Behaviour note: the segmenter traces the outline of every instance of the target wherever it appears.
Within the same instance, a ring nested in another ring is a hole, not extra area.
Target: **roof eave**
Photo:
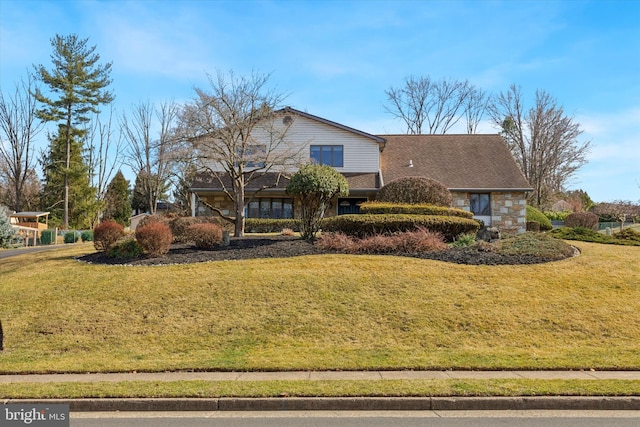
[[[531,188],[448,188],[449,191],[454,192],[529,192],[534,190]]]

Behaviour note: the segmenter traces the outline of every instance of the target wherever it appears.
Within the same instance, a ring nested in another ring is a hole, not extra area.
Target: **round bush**
[[[182,243],[187,242],[191,240],[187,232],[188,228],[193,225],[198,224],[204,221],[199,217],[178,217],[171,220],[169,224],[174,237],[174,241]]]
[[[169,225],[163,222],[152,222],[136,228],[135,236],[137,241],[143,248],[145,252],[152,256],[158,256],[166,254],[169,251],[173,238]]]
[[[385,202],[407,204],[425,204],[448,207],[452,204],[452,196],[448,189],[440,182],[426,177],[405,177],[393,181],[382,187],[379,191],[376,197],[376,201]]]
[[[153,223],[161,223],[169,225],[168,224],[170,223],[170,219],[167,217],[163,215],[157,214],[153,214],[155,215],[148,215],[141,219],[138,225],[138,227],[147,225]]]
[[[195,224],[188,227],[186,233],[189,237],[189,240],[192,240],[197,248],[204,249],[211,249],[221,243],[222,239],[222,228],[220,225],[211,223],[202,223],[200,224]]]
[[[533,232],[540,232],[540,223],[536,221],[527,221],[526,224],[526,231]]]
[[[133,238],[127,238],[119,241],[115,244],[107,251],[107,255],[113,258],[124,259],[129,259],[138,257],[144,253],[142,246]]]
[[[566,227],[573,228],[579,227],[582,228],[586,228],[594,230],[597,230],[598,226],[599,217],[595,214],[590,212],[578,212],[570,214],[566,217],[564,223]]]
[[[526,222],[532,222],[534,221],[539,223],[540,227],[540,231],[548,231],[553,229],[551,222],[542,212],[532,206],[527,205],[526,210]]]
[[[101,252],[107,251],[110,248],[124,236],[124,227],[120,224],[114,221],[109,220],[103,222],[96,226],[93,232],[94,245],[95,249]]]

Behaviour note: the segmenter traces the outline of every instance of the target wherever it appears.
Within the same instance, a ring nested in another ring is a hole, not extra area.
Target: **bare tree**
[[[431,134],[444,134],[460,120],[465,101],[469,95],[472,87],[467,81],[460,81],[443,79],[438,81],[433,80],[429,77],[416,77],[410,76],[405,78],[404,86],[397,88],[392,87],[385,92],[389,103],[384,109],[392,115],[403,120],[407,126],[407,134],[422,134],[424,130]],[[422,129],[426,125],[426,129]]]
[[[502,134],[521,169],[534,189],[529,199],[536,206],[541,206],[553,193],[561,191],[575,174],[577,170],[587,162],[586,157],[591,143],[578,141],[582,131],[579,124],[570,117],[566,116],[562,107],[558,106],[556,100],[545,91],[537,91],[534,106],[525,111],[520,88],[513,84],[506,93],[501,93],[495,98],[491,108],[491,114],[494,124],[502,130]]]
[[[269,184],[259,187],[257,191],[277,185],[283,175],[299,164],[300,153],[305,148],[303,144],[294,145],[287,141],[286,134],[292,122],[285,120],[275,120],[280,115],[276,110],[285,96],[267,87],[270,75],[254,74],[247,76],[236,76],[232,71],[227,76],[219,72],[216,79],[209,76],[210,92],[196,88],[197,96],[193,102],[185,106],[182,117],[183,128],[196,154],[200,170],[208,172],[234,204],[234,216],[224,215],[222,211],[209,204],[205,204],[224,219],[234,224],[234,236],[243,236],[245,219],[244,208],[256,193],[247,194],[248,185],[270,173],[274,173]]]
[[[37,121],[37,103],[32,95],[33,89],[33,80],[30,74],[26,81],[22,80],[20,84],[16,85],[14,94],[6,98],[0,89],[0,163],[4,166],[0,168],[0,177],[7,183],[7,198],[13,210],[22,211],[27,201],[32,195],[27,194],[35,173],[36,154],[33,145],[33,139],[42,128],[42,122]]]
[[[90,178],[90,185],[96,189],[96,203],[99,208],[97,211],[97,216],[93,222],[98,222],[104,208],[105,196],[108,185],[117,170],[119,170],[123,163],[123,144],[122,133],[115,135],[113,119],[113,108],[111,108],[108,116],[104,122],[100,114],[96,114],[91,122],[89,127],[86,131],[87,161],[88,166],[91,173]]]
[[[177,143],[175,129],[179,115],[179,106],[173,102],[164,102],[158,107],[153,106],[150,102],[143,102],[133,107],[130,119],[124,114],[122,118],[121,127],[127,146],[126,162],[141,180],[141,190],[146,199],[151,213],[155,214],[159,197],[164,193],[171,173],[171,169],[174,158],[173,148]],[[157,138],[151,135],[157,131]]]
[[[490,97],[483,90],[473,86],[469,86],[468,92],[463,104],[464,110],[464,114],[466,121],[466,129],[468,134],[473,134],[477,133],[477,127],[482,120],[489,107]]]

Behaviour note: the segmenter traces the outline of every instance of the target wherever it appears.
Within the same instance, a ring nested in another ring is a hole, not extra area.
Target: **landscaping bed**
[[[79,257],[80,261],[96,264],[119,265],[159,265],[182,264],[216,261],[269,258],[283,258],[297,256],[329,254],[335,254],[335,251],[325,250],[314,244],[296,237],[275,235],[263,236],[252,236],[237,238],[232,238],[229,246],[219,246],[210,250],[201,250],[190,244],[173,244],[170,250],[166,255],[158,257],[143,256],[130,259],[114,258],[100,252],[90,254]],[[452,247],[448,250],[418,253],[393,253],[389,255],[416,257],[460,264],[481,265],[511,265],[536,264],[564,259],[571,256],[573,252],[532,254],[528,253],[503,253],[498,246],[489,244],[480,244],[461,248]]]

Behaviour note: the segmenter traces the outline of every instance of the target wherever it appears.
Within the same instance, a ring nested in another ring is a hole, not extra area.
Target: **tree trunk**
[[[242,175],[239,176],[241,177],[234,182],[236,188],[234,188],[234,204],[235,216],[234,233],[234,237],[243,237],[244,235],[245,222],[244,209],[244,202],[245,196],[244,181]]]

